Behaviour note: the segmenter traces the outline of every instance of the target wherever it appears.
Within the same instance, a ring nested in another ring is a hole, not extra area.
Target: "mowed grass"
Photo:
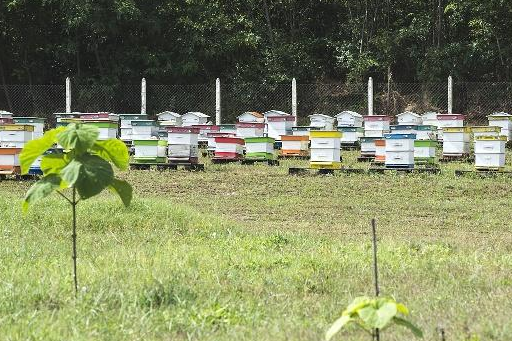
[[[300,161],[285,161],[280,167],[207,164],[205,173],[133,171],[120,174],[135,186],[135,199],[130,208],[124,208],[116,197],[107,192],[99,197],[80,203],[78,211],[78,274],[81,293],[76,301],[73,296],[69,208],[61,198],[55,195],[38,203],[26,216],[21,213],[20,202],[30,183],[11,181],[0,182],[0,340],[320,340],[328,327],[355,296],[373,294],[371,259],[370,218],[377,218],[381,290],[403,302],[411,309],[411,319],[425,331],[425,340],[440,340],[435,328],[444,327],[449,340],[510,340],[512,336],[512,283],[511,178],[453,177],[453,169],[472,167],[461,164],[444,165],[442,175],[351,175],[294,177],[286,175],[288,165],[306,165]],[[399,328],[384,332],[382,340],[410,340],[413,336]],[[339,340],[370,340],[367,335],[355,328],[339,334]],[[364,167],[368,165],[354,163],[355,153],[344,153],[347,165]]]

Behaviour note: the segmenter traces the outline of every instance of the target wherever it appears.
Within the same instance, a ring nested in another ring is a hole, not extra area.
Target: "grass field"
[[[381,292],[394,296],[411,308],[411,319],[425,331],[425,340],[440,340],[436,328],[445,327],[448,340],[512,340],[512,233],[509,223],[512,211],[511,178],[453,177],[453,170],[472,166],[455,164],[444,166],[442,175],[350,175],[289,177],[286,166],[305,162],[288,160],[279,167],[228,165],[207,165],[207,171],[197,173],[179,172],[131,171],[120,175],[134,184],[136,195],[131,207],[123,208],[119,200],[109,193],[81,203],[78,210],[78,273],[81,292],[78,301],[73,298],[71,267],[70,214],[63,200],[55,195],[39,203],[25,217],[21,212],[21,200],[30,182],[5,181],[0,183],[0,340],[320,340],[330,324],[355,296],[372,294],[370,218],[376,218],[378,226]],[[411,340],[413,336],[401,328],[385,331],[382,340]],[[352,329],[339,334],[338,340],[370,340],[362,331]],[[344,153],[347,164],[354,164],[355,153]]]

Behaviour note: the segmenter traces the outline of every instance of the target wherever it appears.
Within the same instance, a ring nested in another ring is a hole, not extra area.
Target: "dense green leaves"
[[[79,175],[77,178],[75,185],[81,198],[86,199],[98,194],[104,189],[111,184],[114,178],[114,173],[111,164],[98,156],[86,154],[81,156],[79,160],[74,160],[81,163],[81,167],[79,169]]]
[[[422,331],[411,323],[397,314],[408,315],[408,310],[404,305],[396,302],[392,297],[383,297],[372,299],[365,297],[358,297],[349,305],[340,318],[335,321],[326,333],[325,340],[329,340],[345,326],[349,323],[353,323],[370,332],[375,329],[384,329],[392,323],[403,326],[412,331],[415,336],[419,337],[423,336]]]
[[[113,163],[118,169],[125,170],[128,168],[129,160],[129,156],[128,151],[125,144],[121,141],[116,139],[111,139],[104,141],[96,141],[92,148],[92,151],[104,159]]]
[[[66,129],[60,132],[57,136],[58,143],[66,150],[73,150],[77,154],[81,154],[85,152],[93,146],[97,139],[99,134],[97,127],[89,125],[78,124],[76,123],[70,123]]]

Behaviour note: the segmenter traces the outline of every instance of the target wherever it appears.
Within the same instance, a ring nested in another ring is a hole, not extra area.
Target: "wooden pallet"
[[[439,162],[443,163],[454,162],[465,162],[470,163],[474,162],[474,157],[473,157],[468,154],[463,154],[465,155],[443,155],[439,158]]]
[[[221,164],[234,163],[238,162],[242,160],[241,158],[215,158],[215,157],[211,159],[211,162],[214,164]]]
[[[287,154],[289,155],[279,155],[278,158],[281,159],[301,160],[307,160],[311,157],[308,155],[302,155],[296,154],[298,155]]]
[[[184,163],[130,163],[130,169],[135,170],[149,170],[153,168],[159,171],[170,170],[175,170],[182,169],[190,171],[204,171],[204,164]]]
[[[288,174],[291,175],[302,175],[313,171],[315,173],[321,175],[331,175],[337,172],[339,173],[354,174],[360,174],[365,173],[365,169],[351,168],[329,169],[302,167],[290,167],[288,170]]]
[[[368,169],[369,174],[370,173],[378,173],[383,174],[391,172],[406,173],[422,173],[435,174],[439,174],[441,170],[440,169],[439,167],[417,167],[413,168],[409,167],[404,167],[374,166],[376,165],[372,166]]]
[[[372,156],[362,155],[357,158],[358,163],[359,162],[373,162],[375,160],[375,156]]]
[[[357,143],[341,143],[340,148],[342,150],[349,151],[354,150],[358,150],[360,149],[360,145]]]
[[[506,171],[498,169],[489,168],[489,169],[464,170],[455,170],[455,176],[463,176],[472,174],[473,175],[478,175],[482,177],[492,177],[500,175],[505,176],[512,176],[512,171]]]
[[[268,159],[243,159],[245,160],[241,160],[241,164],[244,165],[252,165],[255,163],[260,163],[258,162],[266,163],[270,166],[279,166],[279,162],[278,160]]]

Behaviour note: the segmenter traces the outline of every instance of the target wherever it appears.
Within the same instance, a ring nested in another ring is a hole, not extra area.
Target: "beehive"
[[[443,156],[459,156],[468,155],[470,152],[470,127],[448,127],[443,129]]]
[[[5,124],[0,126],[0,147],[19,148],[23,148],[28,141],[32,140],[33,136],[34,126],[30,125],[14,124]]]
[[[167,163],[167,152],[166,154],[167,141],[163,140],[153,139],[145,139],[143,140],[133,140],[134,152],[135,150],[134,157],[135,162],[140,163]]]
[[[116,139],[117,138],[118,128],[118,124],[111,121],[101,120],[85,120],[81,122],[86,125],[94,126],[98,128],[99,132],[98,140]]]
[[[437,127],[432,125],[420,125],[416,126],[416,139],[419,140],[437,140],[437,135],[438,135],[437,131]]]
[[[378,139],[374,140],[375,148],[375,157],[374,162],[377,163],[385,163],[386,157],[386,141],[383,137],[382,139]]]
[[[364,131],[365,129],[364,136],[367,137],[383,137],[384,134],[389,132],[390,126],[391,117],[384,115],[369,115],[364,117]]]
[[[216,147],[215,139],[218,137],[237,137],[237,135],[232,133],[220,132],[211,132],[207,134],[208,143],[207,150],[213,153],[215,151]]]
[[[164,126],[162,127],[169,126],[181,126],[182,124],[182,120],[181,115],[175,112],[168,111],[164,111],[157,114],[157,120],[159,124],[159,126]]]
[[[363,116],[356,112],[352,111],[343,111],[341,112],[335,116],[337,121],[337,126],[340,127],[363,127]]]
[[[15,124],[26,125],[32,125],[34,128],[33,134],[32,138],[35,139],[42,137],[44,133],[44,128],[46,119],[44,118],[32,117],[15,117],[13,120]]]
[[[358,142],[360,138],[364,136],[364,129],[361,127],[339,126],[338,125],[337,130],[341,132],[342,134],[340,141],[343,144],[354,144]]]
[[[205,124],[202,124],[198,125],[194,125],[191,127],[200,129],[199,130],[198,141],[201,143],[206,143],[208,140],[208,133],[219,132],[220,132],[220,127],[217,125]]]
[[[309,136],[299,135],[282,135],[281,138],[282,144],[280,152],[280,155],[285,156],[303,157],[309,155]]]
[[[310,139],[311,143],[310,154],[310,168],[318,168],[337,169],[341,168],[340,138],[342,137],[342,133],[338,131],[310,131]]]
[[[265,121],[264,115],[258,112],[244,112],[244,113],[238,116],[237,118],[239,123],[264,123]]]
[[[401,125],[391,125],[390,128],[390,132],[393,134],[416,134],[417,125],[399,124]]]
[[[267,124],[267,133],[268,137],[273,137],[276,141],[279,140],[281,135],[289,135],[292,130],[292,126],[294,125],[295,117],[290,115],[281,115],[277,116],[266,116]]]
[[[131,123],[132,129],[131,134],[132,140],[142,140],[149,139],[156,134],[158,130],[157,123],[153,120],[132,120]]]
[[[9,112],[2,110],[0,110],[0,119],[9,118],[13,118],[13,114]]]
[[[436,157],[437,140],[419,140],[417,139],[414,143],[414,162],[422,164],[431,164],[435,163]]]
[[[420,115],[410,111],[406,111],[396,115],[397,119],[398,125],[421,125],[422,123],[422,118]]]
[[[508,142],[512,137],[512,115],[511,115],[507,113],[502,112],[498,113],[494,113],[488,116],[487,117],[489,122],[489,126],[497,126],[501,128],[500,135],[502,136],[506,136]]]
[[[428,125],[436,127],[437,130],[438,123],[437,116],[440,114],[437,112],[426,112],[421,116],[422,120],[422,124],[420,125]]]
[[[378,140],[383,138],[381,137],[362,137],[361,139],[360,137],[360,142],[361,156],[366,157],[374,157],[375,155],[376,149],[375,140]]]
[[[243,138],[248,137],[260,137],[264,136],[265,124],[266,123],[254,122],[238,122],[240,123],[236,123],[236,135]]]
[[[386,167],[397,167],[414,168],[414,142],[416,138],[416,134],[385,134],[386,143],[385,148],[385,163]]]
[[[310,130],[314,130],[313,127],[309,126],[293,126],[292,129],[292,135],[297,136],[308,136],[309,138],[309,134]],[[286,136],[288,135],[284,135],[282,136]]]
[[[215,138],[215,144],[216,144],[214,157],[215,159],[232,160],[241,160],[243,157],[244,144],[244,140],[240,138],[236,137],[219,137]]]
[[[476,140],[477,137],[482,136],[500,136],[501,130],[501,128],[497,126],[474,126],[470,128],[474,138]]]
[[[507,141],[506,136],[476,136],[475,139],[475,167],[478,169],[491,169],[502,170],[505,165],[505,145]]]
[[[199,128],[187,127],[167,127],[168,143],[168,157],[171,162],[177,162],[198,163],[198,142]]]
[[[438,128],[438,137],[439,141],[444,139],[443,134],[443,129],[445,128],[458,127],[463,127],[464,125],[464,120],[465,116],[464,115],[456,114],[439,114],[438,116],[437,114]]]
[[[236,124],[220,124],[219,127],[219,132],[224,133],[230,133],[235,134],[237,133]]]
[[[13,173],[20,174],[20,165],[19,156],[21,152],[22,148],[0,147],[0,174],[11,174]]]
[[[244,139],[246,152],[245,157],[246,159],[259,160],[272,160],[275,158],[274,151],[274,147],[275,139],[268,137],[249,137]]]
[[[147,120],[147,115],[143,114],[121,114],[119,115],[120,121],[120,139],[124,141],[131,141],[132,139],[132,121]]]
[[[309,115],[310,122],[310,126],[313,127],[317,128],[319,130],[332,130],[334,129],[334,125],[335,119],[332,117],[327,115],[321,114],[311,114],[313,115]]]
[[[188,112],[184,114],[183,114],[181,118],[182,120],[182,126],[187,126],[202,125],[206,125],[210,116],[202,113],[200,112]]]

